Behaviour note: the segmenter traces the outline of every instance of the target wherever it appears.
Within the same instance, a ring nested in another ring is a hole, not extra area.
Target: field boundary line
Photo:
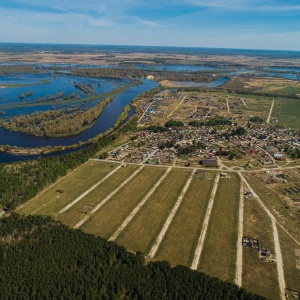
[[[240,183],[240,191],[239,212],[238,233],[237,244],[237,248],[236,267],[235,282],[238,286],[242,287],[242,281],[243,261],[243,257],[242,240],[243,234],[244,204],[244,195],[243,182],[241,178]],[[239,175],[240,177],[240,173],[238,173]]]
[[[248,107],[243,98],[241,98],[241,100],[245,106],[247,109]]]
[[[270,122],[270,120],[272,113],[274,105],[274,100],[272,100],[272,102],[268,116],[266,122],[267,123],[269,124]]]
[[[155,184],[147,194],[139,203],[127,217],[125,220],[119,227],[115,232],[109,239],[109,241],[112,241],[116,239],[119,235],[127,226],[142,207],[150,197],[156,190],[162,182],[166,177],[171,170],[173,168],[169,167]]]
[[[209,201],[205,215],[205,219],[204,219],[201,231],[197,245],[195,252],[193,261],[191,267],[191,269],[196,270],[197,270],[199,263],[204,243],[211,214],[218,185],[220,177],[219,173],[218,175],[217,173],[214,183]]]
[[[262,201],[252,188],[245,178],[240,174],[241,177],[260,205],[265,211],[270,218],[272,223],[273,232],[273,236],[275,251],[277,269],[278,277],[278,281],[280,293],[280,298],[283,300],[287,299],[286,298],[285,294],[286,284],[284,277],[283,261],[282,254],[280,246],[280,242],[276,223],[278,223],[276,219],[270,211],[264,204]]]
[[[17,211],[25,206],[30,203],[38,197],[50,189],[57,184],[63,180],[67,178],[76,172],[80,169],[86,164],[91,160],[89,160],[87,161],[68,174],[64,176],[54,183],[47,188],[42,191],[38,194],[28,201],[22,204],[15,209],[15,211]]]
[[[230,109],[229,105],[228,98],[226,98],[226,101],[228,114],[230,114]]]
[[[123,187],[133,178],[145,167],[143,166],[142,166],[137,170],[121,184],[104,199],[93,208],[95,209],[92,209],[88,215],[87,215],[74,226],[74,228],[78,228],[89,219],[91,215],[98,211],[109,199],[113,196]]]
[[[182,103],[186,98],[186,96],[184,96],[182,100],[180,102],[172,111],[167,117],[168,120],[169,118],[177,109]]]
[[[184,187],[181,192],[175,204],[172,209],[172,210],[164,224],[158,236],[149,253],[149,257],[154,257],[166,233],[171,223],[175,216],[175,215],[179,208],[188,189],[193,178],[193,174],[194,174],[196,170],[195,168],[192,172],[192,173],[186,182]]]
[[[98,186],[112,175],[121,168],[122,165],[119,165],[118,167],[113,170],[113,171],[109,173],[103,178],[95,184],[90,188],[83,193],[70,203],[67,205],[62,209],[58,212],[58,214],[62,214],[63,213],[69,209],[74,205],[77,203],[88,194],[92,191]]]

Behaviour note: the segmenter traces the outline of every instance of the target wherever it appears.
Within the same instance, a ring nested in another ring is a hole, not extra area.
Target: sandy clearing
[[[195,168],[192,172],[179,196],[174,206],[165,223],[156,240],[149,253],[150,258],[151,257],[154,257],[166,233],[180,205],[181,204],[184,197],[193,178],[193,174],[194,174],[196,170]]]
[[[240,185],[240,192],[239,213],[238,233],[237,246],[237,250],[236,265],[235,284],[236,284],[241,287],[242,285],[242,274],[243,268],[242,270],[243,260],[242,237],[243,237],[243,226],[244,206],[244,196],[243,183],[241,180]]]
[[[162,182],[166,177],[171,170],[173,168],[169,167],[161,177],[151,189],[147,194],[141,201],[128,216],[125,220],[116,231],[109,239],[109,241],[112,241],[116,239],[119,235],[127,226],[131,221],[133,218],[139,211],[146,202],[155,191]]]
[[[240,174],[240,176],[242,180],[247,186],[263,209],[264,209],[270,218],[272,222],[273,235],[275,250],[278,277],[278,281],[280,292],[280,298],[284,300],[286,299],[285,293],[286,283],[284,277],[283,261],[278,232],[277,228],[276,219],[272,214],[270,211],[264,204],[259,197],[252,188],[242,174]]]
[[[203,247],[204,242],[206,235],[209,222],[214,202],[215,196],[217,189],[220,177],[220,176],[221,175],[217,174],[215,180],[211,194],[206,212],[204,221],[203,222],[202,228],[198,242],[195,252],[193,261],[190,269],[197,270],[199,263]]]
[[[63,213],[69,209],[83,198],[92,191],[98,186],[112,175],[121,168],[122,165],[119,165],[118,167],[108,174],[98,182],[90,188],[83,193],[70,203],[67,205],[62,209],[58,212],[58,214],[62,214]]]
[[[113,191],[104,199],[94,207],[94,209],[90,211],[91,212],[87,215],[77,223],[74,227],[74,228],[78,228],[90,218],[90,216],[100,209],[109,199],[113,196],[124,186],[134,177],[145,167],[143,166],[142,166],[137,170],[120,185]]]

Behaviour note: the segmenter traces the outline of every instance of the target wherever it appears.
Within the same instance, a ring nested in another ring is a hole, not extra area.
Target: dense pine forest
[[[86,234],[79,230],[71,229],[49,217],[33,216],[22,217],[17,214],[13,214],[0,220],[0,275],[1,299],[161,299],[264,299],[263,297],[249,293],[233,284],[220,280],[182,266],[172,267],[167,261],[146,263],[144,255],[140,253],[135,254],[128,252],[125,248],[101,238]]]

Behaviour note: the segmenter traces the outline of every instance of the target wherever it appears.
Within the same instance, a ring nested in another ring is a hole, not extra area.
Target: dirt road
[[[198,242],[195,252],[194,258],[190,269],[197,270],[199,263],[203,247],[204,242],[206,235],[209,222],[211,213],[213,207],[215,196],[217,190],[218,184],[220,178],[219,174],[217,174],[215,180],[211,195],[209,201],[202,227],[202,228]]]

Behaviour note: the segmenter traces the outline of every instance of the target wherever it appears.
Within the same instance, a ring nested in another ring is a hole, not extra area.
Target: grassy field
[[[154,185],[165,171],[163,168],[156,168],[146,167],[124,187],[119,192],[113,196],[111,200],[107,203],[83,225],[82,229],[87,232],[107,238],[109,238],[117,229],[136,206]]]
[[[214,180],[214,174],[212,174],[210,180],[197,178],[194,177],[180,207],[160,247],[155,258],[161,260],[168,260],[173,265],[181,264],[180,265],[190,266],[192,262],[198,238],[200,234],[204,217],[208,202]]]
[[[300,291],[300,269],[296,269],[296,260],[300,260],[300,245],[299,245],[292,240],[281,228],[278,228],[281,249],[283,257],[284,269],[286,283],[286,287],[295,290]]]
[[[237,231],[239,203],[240,180],[237,174],[231,173],[231,178],[229,179],[225,178],[220,180],[216,195],[215,200],[207,233],[198,270],[225,280],[233,281],[235,276],[236,262],[236,255]]]
[[[172,170],[167,177],[152,195],[137,215],[124,231],[120,235],[117,239],[116,242],[123,245],[128,249],[134,251],[140,251],[144,253],[148,253],[162,227],[183,187],[191,173],[191,171],[181,170]]]
[[[278,285],[276,263],[271,263],[263,262],[259,259],[257,250],[251,248],[243,247],[243,270],[242,285],[248,290],[262,295],[270,299],[279,299],[279,290]],[[246,198],[244,205],[244,236],[251,237],[259,240],[259,247],[261,248],[268,249],[274,252],[274,247],[273,236],[270,218],[267,215],[262,209],[254,198]]]
[[[121,168],[104,182],[100,184],[97,188],[92,191],[77,203],[68,210],[56,217],[64,223],[72,227],[78,222],[85,216],[87,211],[89,211],[102,200],[107,196],[114,190],[136,170],[138,166],[129,165],[125,168]]]
[[[84,192],[107,175],[111,171],[118,166],[118,164],[93,161],[90,161],[83,165],[76,170],[69,176],[65,178],[43,193],[34,199],[34,201],[29,202],[17,211],[21,214],[37,214],[54,215],[66,205]],[[109,167],[113,164],[114,168]]]
[[[282,99],[279,101],[280,109],[279,123],[283,125],[283,126],[295,128],[300,129],[300,100],[298,99]]]
[[[290,205],[289,201],[285,200],[272,186],[267,185],[260,181],[260,178],[254,174],[249,174],[249,173],[244,176],[264,203],[269,209],[281,224],[296,238],[300,241],[299,223],[298,212],[298,208]]]

